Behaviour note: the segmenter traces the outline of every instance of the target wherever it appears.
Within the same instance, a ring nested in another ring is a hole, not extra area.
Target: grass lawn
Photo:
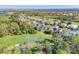
[[[79,42],[79,36],[75,36],[74,39],[76,42]]]
[[[36,33],[38,34],[30,34],[18,35],[11,36],[7,36],[0,38],[0,49],[2,47],[6,47],[13,46],[20,43],[24,42],[28,42],[33,43],[37,40],[42,40],[46,38],[51,39],[51,35],[48,35],[41,32]]]

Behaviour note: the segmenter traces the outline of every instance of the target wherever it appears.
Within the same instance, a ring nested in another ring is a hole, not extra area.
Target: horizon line
[[[79,9],[79,5],[0,5],[0,9]]]

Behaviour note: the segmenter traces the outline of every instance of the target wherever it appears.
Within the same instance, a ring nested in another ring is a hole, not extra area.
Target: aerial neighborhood
[[[78,54],[79,52],[79,9],[29,9],[31,10],[27,9],[1,9],[0,12],[0,53],[3,54]]]

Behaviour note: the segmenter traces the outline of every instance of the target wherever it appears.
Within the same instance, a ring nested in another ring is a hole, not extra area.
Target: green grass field
[[[48,35],[40,32],[36,34],[30,34],[18,35],[11,36],[7,36],[0,38],[0,47],[6,47],[13,46],[20,43],[24,42],[28,42],[33,43],[37,40],[42,40],[47,38],[50,39],[51,37],[51,35]]]

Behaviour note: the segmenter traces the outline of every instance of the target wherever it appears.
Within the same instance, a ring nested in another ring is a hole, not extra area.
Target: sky
[[[75,8],[79,8],[79,5],[0,5],[0,9],[62,9]]]

